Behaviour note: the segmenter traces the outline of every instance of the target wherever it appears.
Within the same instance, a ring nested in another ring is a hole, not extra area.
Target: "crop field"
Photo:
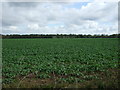
[[[61,88],[109,88],[107,87],[114,88],[118,88],[118,78],[117,80],[118,72],[118,57],[119,51],[118,44],[118,39],[116,38],[81,38],[77,39],[73,38],[65,38],[63,39],[57,38],[53,39],[3,39],[2,42],[2,82],[3,87],[8,88]]]

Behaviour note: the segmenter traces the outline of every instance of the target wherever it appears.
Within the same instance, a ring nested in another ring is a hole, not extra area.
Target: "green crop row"
[[[56,77],[58,81],[62,81],[71,83],[76,81],[76,79],[78,83],[85,80],[98,79],[98,77],[93,75],[93,76],[88,74],[90,73],[97,72],[103,72],[109,69],[114,69],[118,67],[118,55],[119,51],[118,46],[118,39],[100,39],[98,38],[94,39],[90,39],[86,38],[88,39],[3,39],[2,59],[3,67],[2,65],[3,71],[2,69],[3,77],[3,83],[10,83],[15,81],[16,77],[23,77],[28,75],[32,73],[36,76],[34,77],[40,79],[51,78]]]

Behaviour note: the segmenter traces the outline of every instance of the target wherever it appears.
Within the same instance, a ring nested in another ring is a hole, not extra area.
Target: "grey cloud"
[[[40,5],[36,2],[31,2],[33,3],[29,2],[8,2],[9,6],[12,7],[30,7],[28,8],[33,7],[37,7],[35,6]]]
[[[102,28],[103,30],[99,31],[98,32],[104,33],[104,30],[105,28],[106,30],[106,26],[98,25],[102,22],[111,22],[116,21],[117,13],[116,7],[116,3],[108,3],[104,4],[94,3],[90,3],[87,5],[81,8],[64,8],[65,3],[58,3],[60,4],[52,3],[29,3],[31,2],[23,3],[18,2],[16,3],[4,3],[3,6],[3,29],[8,26],[17,26],[19,29],[19,31],[12,31],[8,30],[4,32],[7,33],[5,32],[29,33],[51,33],[90,33],[97,33],[97,30],[97,29]],[[55,24],[60,23],[64,23],[65,26],[63,27],[57,26],[56,28],[55,26],[51,27],[47,27],[48,24],[52,24],[50,23]],[[35,24],[38,25],[37,30],[34,30],[27,27],[29,25],[33,26],[33,28]],[[26,28],[26,30],[24,31],[22,30],[20,31],[21,28],[19,27]],[[116,29],[112,29],[110,30],[114,30]],[[108,31],[107,32],[108,34]]]
[[[118,4],[118,19],[120,22],[120,1]]]

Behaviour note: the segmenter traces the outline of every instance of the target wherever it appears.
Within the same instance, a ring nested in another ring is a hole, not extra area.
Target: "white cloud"
[[[9,29],[14,30],[18,29],[17,28],[16,26],[9,26]]]
[[[29,29],[34,30],[38,30],[40,28],[38,24],[29,24],[28,27]]]
[[[68,34],[72,33],[79,34],[108,34],[117,33],[118,29],[116,26],[118,21],[117,22],[118,15],[117,17],[118,11],[118,7],[117,3],[89,3],[81,8],[76,8],[75,3],[33,3],[27,3],[29,4],[21,3],[11,3],[13,4],[8,3],[4,3],[3,6],[3,32],[6,33],[16,33],[16,32],[21,34],[27,33],[46,34],[51,34],[64,33]],[[13,26],[17,27],[16,29],[12,27],[13,29],[14,30],[9,29],[8,28],[6,32],[5,29],[6,27],[10,27]],[[71,5],[75,6],[70,8],[68,7],[67,7],[68,4]]]
[[[2,28],[5,29],[1,32],[3,33],[10,34],[19,34],[20,31],[17,26],[7,26]]]

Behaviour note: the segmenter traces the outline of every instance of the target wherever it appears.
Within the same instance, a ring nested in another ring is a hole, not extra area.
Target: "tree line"
[[[109,35],[101,34],[89,35],[91,34],[87,35],[79,34],[78,35],[74,34],[36,34],[22,35],[17,34],[3,35],[1,33],[0,38],[4,38],[2,39],[7,38],[119,38],[120,36],[120,34],[115,34]]]

